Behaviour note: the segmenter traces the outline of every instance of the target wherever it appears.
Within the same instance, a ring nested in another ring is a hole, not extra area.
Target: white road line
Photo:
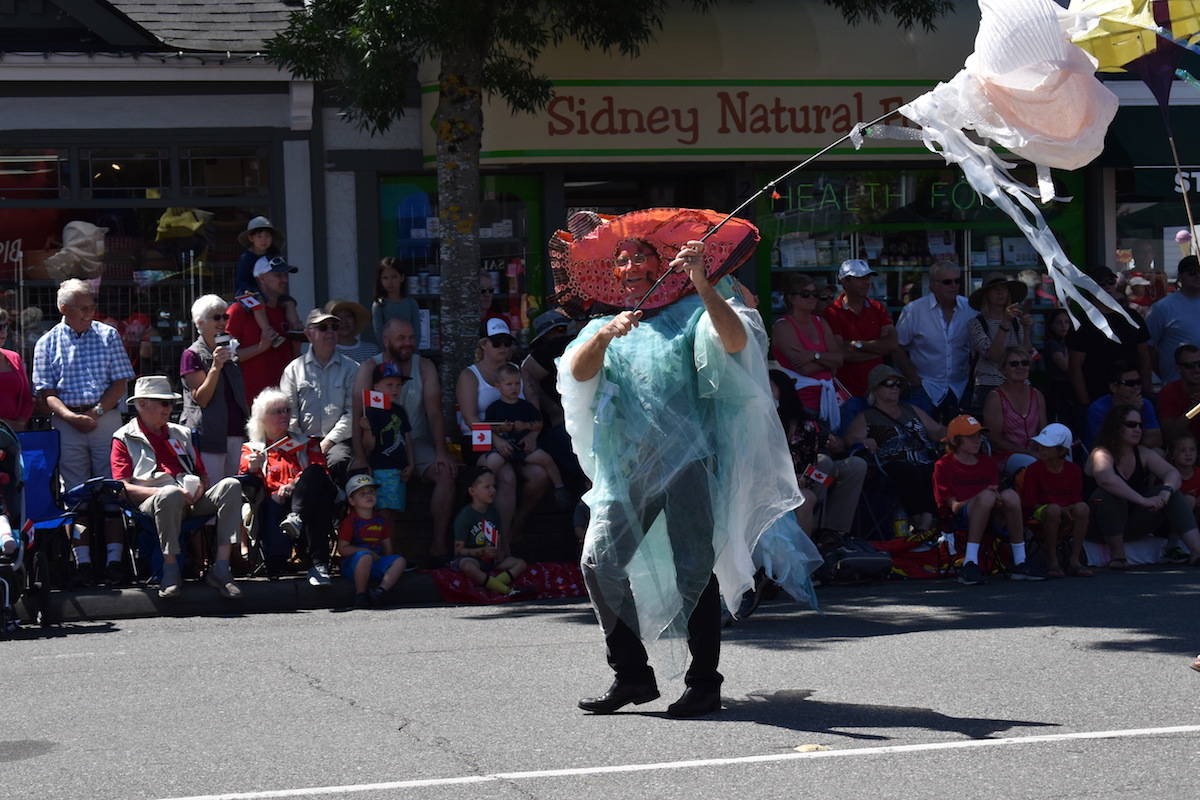
[[[978,739],[807,752],[792,752],[776,754],[667,762],[602,766],[500,773],[482,775],[276,790],[241,792],[168,798],[162,800],[261,800],[384,791],[431,787],[551,778],[640,772],[847,757],[1046,743],[1075,740],[1102,739],[1118,739],[1176,734],[1200,733],[1200,725],[1053,734],[991,739]]]

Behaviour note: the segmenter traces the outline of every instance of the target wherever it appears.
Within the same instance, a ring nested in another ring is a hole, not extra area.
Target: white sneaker
[[[328,566],[324,564],[315,564],[308,572],[308,580],[311,586],[322,587],[329,586],[331,582]]]
[[[302,523],[298,515],[293,512],[286,515],[284,519],[280,522],[280,529],[288,536],[294,540],[300,539],[302,531]]]

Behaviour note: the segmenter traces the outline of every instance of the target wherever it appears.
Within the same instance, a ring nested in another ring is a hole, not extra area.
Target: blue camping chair
[[[60,435],[57,430],[25,431],[16,434],[21,448],[21,456],[24,472],[24,516],[32,525],[31,533],[37,558],[35,565],[43,570],[39,577],[43,586],[48,590],[50,583],[49,571],[53,566],[64,570],[70,559],[70,538],[67,526],[74,521],[74,514],[61,506],[59,486]]]

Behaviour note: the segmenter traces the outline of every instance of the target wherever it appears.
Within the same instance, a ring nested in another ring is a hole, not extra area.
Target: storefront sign
[[[814,80],[736,81],[668,80],[556,81],[555,95],[543,110],[534,114],[513,114],[499,97],[485,98],[482,160],[491,163],[542,161],[682,160],[744,158],[758,160],[787,159],[814,153],[851,129],[905,104],[929,88],[927,81]],[[911,158],[932,156],[920,144],[910,141],[868,139],[860,152],[848,143],[831,154],[833,158]],[[432,163],[435,151],[433,116],[437,102],[436,86],[426,86],[423,96],[423,146],[427,163]],[[890,122],[902,125],[899,115]]]

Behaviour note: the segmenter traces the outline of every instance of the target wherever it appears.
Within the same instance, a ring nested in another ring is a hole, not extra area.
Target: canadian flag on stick
[[[391,407],[391,396],[378,391],[366,390],[363,396],[363,404],[364,408],[373,408],[383,410],[389,410]]]
[[[490,451],[492,447],[492,429],[487,423],[476,423],[472,425],[472,450],[483,452]]]

